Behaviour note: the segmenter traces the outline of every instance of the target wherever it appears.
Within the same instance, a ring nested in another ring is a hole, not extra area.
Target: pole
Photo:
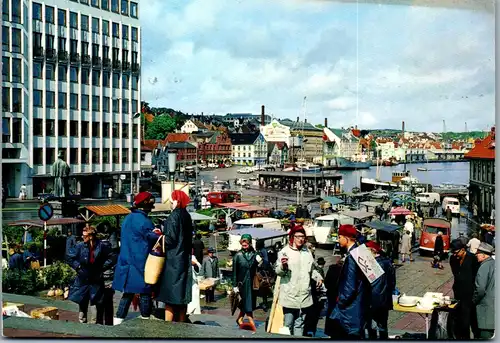
[[[45,220],[44,222],[44,267],[48,266],[47,265],[47,224]]]
[[[133,198],[133,148],[132,150],[133,140],[132,134],[133,130],[133,123],[132,112],[129,112],[129,119],[130,127],[129,138],[130,136],[129,143],[129,147],[130,165],[131,169],[130,174],[130,179],[131,177],[130,184],[130,190],[131,198]]]

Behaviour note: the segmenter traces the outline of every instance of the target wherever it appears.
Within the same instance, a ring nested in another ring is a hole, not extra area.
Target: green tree
[[[145,135],[146,139],[165,139],[168,133],[174,132],[176,128],[176,120],[168,115],[160,115],[156,116],[150,124],[148,124]]]
[[[315,125],[316,128],[323,129],[325,126],[321,124],[319,124]]]

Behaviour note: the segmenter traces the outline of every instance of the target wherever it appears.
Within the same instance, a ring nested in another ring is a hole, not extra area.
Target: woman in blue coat
[[[110,245],[96,239],[96,232],[94,227],[89,227],[84,229],[82,237],[84,241],[79,243],[72,250],[71,248],[66,259],[73,269],[77,272],[77,276],[69,291],[69,299],[79,305],[79,320],[82,324],[87,322],[87,313],[89,303],[96,306],[97,314],[96,324],[103,324],[102,319],[100,315],[103,311],[104,289],[104,282],[103,273],[114,266],[116,262],[116,257],[112,252]]]
[[[155,231],[154,225],[148,217],[148,215],[154,207],[154,198],[152,194],[148,192],[140,192],[134,199],[134,205],[132,208],[132,213],[125,218],[122,224],[120,253],[116,267],[112,286],[114,290],[119,291],[123,293],[114,321],[115,325],[120,324],[126,317],[135,294],[140,293],[140,301],[139,305],[141,314],[141,318],[146,319],[150,317],[152,311],[151,286],[145,283],[144,276],[145,265],[148,255],[159,236],[160,232]]]

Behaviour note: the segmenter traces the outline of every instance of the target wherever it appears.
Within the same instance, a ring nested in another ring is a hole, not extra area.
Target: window
[[[46,79],[49,80],[55,80],[55,65],[53,64],[47,63],[46,66]]]
[[[107,46],[103,46],[103,58],[105,59],[109,59],[109,47]]]
[[[81,15],[81,27],[83,31],[89,31],[89,17],[86,15]]]
[[[113,148],[112,151],[113,152],[112,155],[112,162],[115,163],[119,163],[119,149],[117,148]]]
[[[46,106],[50,108],[55,108],[55,92],[51,91],[46,91]]]
[[[129,25],[122,25],[122,37],[124,40],[128,40],[129,39],[128,26]]]
[[[122,50],[122,61],[124,62],[128,62],[128,50],[124,50],[126,49]]]
[[[2,69],[3,81],[9,82],[10,80],[10,61],[9,57],[2,57]]]
[[[92,151],[92,163],[94,164],[98,164],[100,159],[100,149],[93,148]]]
[[[137,163],[138,161],[138,152],[139,152],[137,148],[134,148],[133,151],[133,163]]]
[[[136,18],[138,18],[138,4],[134,2],[131,2],[130,5],[130,13],[131,17]]]
[[[67,107],[67,93],[63,92],[59,92],[58,95],[58,105],[59,109],[66,109]]]
[[[105,20],[103,20],[102,23],[102,27],[103,35],[108,36],[109,36],[109,21]]]
[[[84,110],[89,110],[89,96],[87,95],[82,95],[81,98],[81,109]]]
[[[81,50],[82,56],[88,55],[89,47],[89,43],[87,42],[82,41],[81,44]]]
[[[105,96],[104,98],[103,96],[103,112],[105,112],[109,113],[110,109],[109,106],[110,108],[110,98]]]
[[[128,113],[129,111],[129,103],[128,99],[123,99],[122,102],[122,112],[124,113]]]
[[[129,125],[127,124],[122,124],[122,137],[123,139],[127,139],[129,135]]]
[[[92,55],[93,59],[95,57],[99,57],[99,45],[97,44],[93,44],[92,47]]]
[[[12,22],[21,24],[21,0],[12,0],[12,4],[11,2],[12,8]]]
[[[77,137],[78,135],[78,121],[74,120],[71,120],[70,123],[70,136],[73,137]]]
[[[78,14],[74,12],[70,12],[70,27],[73,28],[77,29],[78,27]]]
[[[81,136],[84,137],[88,137],[89,135],[89,122],[87,121],[82,121],[81,124]]]
[[[42,21],[42,5],[38,3],[34,2],[33,3],[32,9],[33,11],[33,19]]]
[[[23,112],[22,101],[23,97],[23,93],[21,89],[19,88],[13,88],[12,91],[12,112]]]
[[[132,100],[132,113],[134,114],[138,112],[138,100]]]
[[[10,111],[10,88],[6,87],[2,87],[2,110],[8,112]]]
[[[128,88],[129,86],[129,75],[125,74],[123,74],[122,77],[122,87],[124,88]]]
[[[78,148],[70,148],[70,164],[78,164]]]
[[[104,71],[103,74],[103,87],[110,87],[110,73],[106,71]]]
[[[3,0],[3,13],[2,17],[4,21],[8,22],[10,21],[9,12],[9,0]]]
[[[113,23],[112,26],[112,31],[113,37],[115,37],[119,38],[119,24],[117,23]]]
[[[22,76],[22,63],[21,59],[16,58],[12,58],[12,73],[11,82],[21,82]]]
[[[45,9],[45,21],[48,23],[54,24],[55,23],[54,12],[54,7],[48,6],[46,4]]]
[[[76,67],[70,67],[70,81],[73,82],[77,83],[78,81],[78,68]]]
[[[122,163],[129,163],[129,150],[127,149],[128,150],[123,150],[122,157]]]
[[[12,52],[17,53],[21,53],[21,31],[20,29],[12,28]]]
[[[108,138],[110,134],[110,124],[108,123],[103,123],[103,129],[102,136]],[[109,163],[109,160],[108,161]]]
[[[113,88],[119,88],[120,74],[118,73],[113,73]]]
[[[66,39],[63,37],[58,37],[58,49],[61,51],[66,51]]]
[[[64,65],[59,64],[58,67],[58,80],[61,81],[66,82],[67,80],[67,67]]]
[[[119,59],[119,48],[113,48],[112,53],[112,57],[113,61],[115,61]]]
[[[132,125],[132,137],[138,137],[138,125]]]
[[[98,122],[92,122],[92,136],[95,137],[100,137],[100,123]]]
[[[93,70],[92,73],[92,85],[95,86],[99,86],[100,84],[100,74],[99,70]]]
[[[67,136],[67,122],[64,120],[59,120],[58,123],[58,135],[61,136]]]
[[[92,32],[97,33],[101,32],[99,30],[99,18],[92,18]]]
[[[113,99],[113,113],[119,113],[119,100],[117,99]]]
[[[92,97],[92,110],[95,111],[99,111],[100,109],[100,97],[95,95],[93,96]]]
[[[80,0],[80,3],[87,5],[89,4],[89,1],[87,0]]]
[[[132,75],[132,89],[134,90],[138,90],[139,80],[138,76],[134,75]]]
[[[91,6],[94,7],[99,8],[99,0],[91,0]]]
[[[66,10],[58,9],[58,25],[66,27],[67,26],[66,19]]]
[[[101,8],[105,10],[109,10],[109,0],[101,0]]]
[[[52,35],[46,35],[46,46],[45,44],[46,49],[54,49],[54,38],[56,38]]]
[[[34,148],[34,164],[37,165],[42,165],[43,163],[43,148]]]
[[[74,93],[70,93],[70,109],[78,110],[78,95]]]
[[[44,120],[35,118],[33,124],[33,135],[36,136],[43,136],[43,121]]]
[[[121,14],[124,15],[128,15],[128,0],[122,0],[121,3]]]
[[[42,91],[40,90],[34,90],[33,95],[34,106],[37,107],[43,107]]]
[[[109,149],[105,148],[103,150],[103,163],[108,163],[110,162],[109,157]]]
[[[42,34],[40,33],[33,33],[33,44],[34,48],[38,48],[42,47]]]
[[[78,53],[78,41],[75,39],[71,39],[70,42],[70,54],[74,54]]]
[[[2,26],[2,43],[3,51],[10,51],[10,32],[9,28],[10,27]]]
[[[86,68],[82,68],[81,73],[81,79],[82,84],[86,84],[88,85],[90,80],[89,79],[90,74],[90,70]]]
[[[137,42],[138,42],[138,29],[136,27],[132,27],[132,41]]]
[[[116,13],[119,13],[119,0],[111,0],[111,10]]]

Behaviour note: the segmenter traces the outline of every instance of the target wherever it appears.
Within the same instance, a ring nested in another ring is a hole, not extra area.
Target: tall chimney
[[[299,122],[299,116],[297,116],[297,122]]]
[[[261,107],[261,125],[264,126],[265,124],[265,107],[263,104]]]
[[[326,117],[324,120],[324,126],[327,127],[328,127],[328,120]]]
[[[406,122],[402,121],[402,130],[404,134],[405,128],[405,123]]]
[[[307,119],[305,119],[304,123],[307,123]]]

